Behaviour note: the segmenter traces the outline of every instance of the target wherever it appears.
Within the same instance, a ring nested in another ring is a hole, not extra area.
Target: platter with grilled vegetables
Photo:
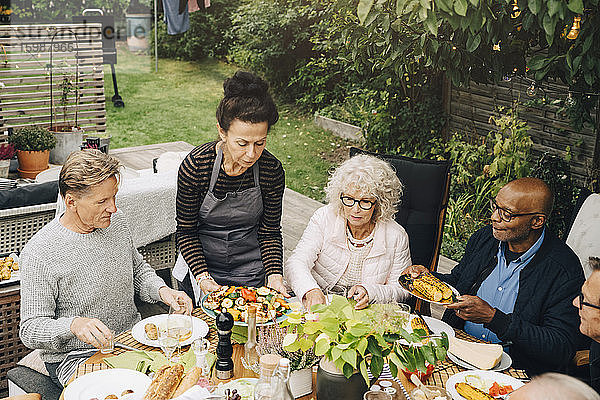
[[[496,400],[515,390],[524,385],[524,383],[508,375],[493,371],[475,370],[470,371],[463,371],[453,375],[446,381],[446,389],[452,396],[456,400]]]
[[[252,305],[257,306],[257,325],[266,325],[281,321],[286,318],[286,314],[291,311],[290,305],[286,299],[282,294],[275,290],[264,286],[259,288],[252,287],[232,286],[224,286],[217,291],[208,294],[204,296],[201,302],[201,307],[206,314],[214,318],[218,312],[226,310],[233,316],[235,325],[247,326],[247,306]]]
[[[450,285],[440,280],[427,271],[416,278],[412,278],[409,274],[401,275],[398,280],[401,286],[408,291],[414,296],[422,300],[432,303],[444,305],[454,303],[460,295],[458,291]]]

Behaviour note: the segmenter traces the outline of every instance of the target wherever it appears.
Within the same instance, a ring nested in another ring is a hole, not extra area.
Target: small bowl
[[[452,400],[451,396],[444,388],[436,386],[430,385],[425,385],[425,388],[429,389],[433,391],[438,391],[440,394],[437,396],[445,400]],[[418,388],[416,388],[411,391],[410,396],[413,400],[434,400],[431,398],[426,398],[422,390]],[[423,396],[419,398],[419,394],[423,394]]]

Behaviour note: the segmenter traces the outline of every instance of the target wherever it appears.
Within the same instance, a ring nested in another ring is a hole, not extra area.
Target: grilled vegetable
[[[423,280],[433,285],[442,291],[442,299],[450,299],[452,296],[452,291],[449,287],[434,276],[430,274],[423,274],[419,279]]]
[[[464,382],[457,382],[455,386],[456,391],[467,400],[496,400],[495,398],[488,394]]]
[[[421,329],[425,331],[426,335],[431,335],[431,331],[428,328],[424,320],[419,316],[415,316],[411,321],[411,326],[413,330]]]
[[[413,285],[414,289],[420,293],[424,297],[428,299],[436,302],[440,302],[443,298],[443,292],[438,287],[427,281],[419,278],[413,281]]]

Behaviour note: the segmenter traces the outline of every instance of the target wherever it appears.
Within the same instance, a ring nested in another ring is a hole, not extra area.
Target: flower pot
[[[10,159],[2,159],[4,160],[0,160],[0,178],[7,178],[8,176],[10,164]]]
[[[69,155],[74,151],[80,150],[83,139],[83,130],[79,130],[77,131],[67,131],[63,132],[59,131],[51,131],[54,135],[56,139],[56,145],[50,152],[50,162],[54,164],[64,164]]]
[[[289,378],[290,388],[295,399],[309,394],[313,392],[312,383],[312,368],[308,367],[300,370],[292,371]]]
[[[317,400],[337,400],[341,399],[348,400],[362,400],[364,393],[369,389],[361,374],[357,370],[349,379],[344,376],[342,372],[338,370],[332,362],[321,358],[317,372],[316,389]]]
[[[20,177],[34,179],[38,173],[49,168],[48,167],[50,150],[40,151],[27,151],[17,150],[17,156],[19,163],[19,167],[18,171]]]

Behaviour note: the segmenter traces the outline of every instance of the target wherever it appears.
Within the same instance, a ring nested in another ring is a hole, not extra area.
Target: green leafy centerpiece
[[[358,369],[368,386],[369,382],[368,371],[376,378],[381,374],[385,363],[389,364],[392,375],[397,376],[399,370],[426,372],[426,363],[434,365],[439,361],[445,359],[448,346],[448,339],[445,332],[438,336],[427,336],[424,330],[418,329],[412,331],[409,320],[410,316],[392,304],[375,304],[363,310],[354,310],[355,301],[339,296],[333,296],[329,305],[315,305],[310,312],[303,315],[298,312],[290,313],[282,325],[288,327],[288,331],[283,340],[283,348],[290,352],[312,349],[317,356],[322,356],[335,364],[336,368],[343,372],[345,377],[350,378]]]

